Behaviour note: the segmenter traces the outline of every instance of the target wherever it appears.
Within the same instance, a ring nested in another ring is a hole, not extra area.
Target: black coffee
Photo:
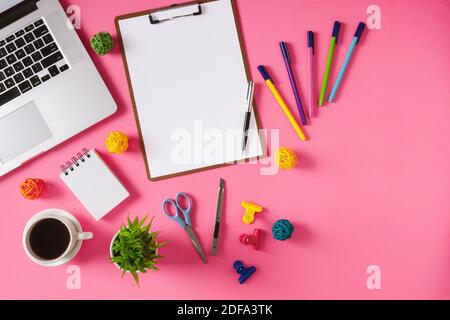
[[[30,233],[29,241],[31,249],[35,255],[44,260],[52,260],[58,258],[66,251],[70,241],[70,233],[67,227],[59,220],[52,218],[44,219],[35,224]]]

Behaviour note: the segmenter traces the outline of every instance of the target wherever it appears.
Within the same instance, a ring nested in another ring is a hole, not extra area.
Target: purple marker
[[[294,75],[293,71],[291,66],[292,62],[291,56],[290,56],[288,47],[286,42],[280,42],[280,46],[282,53],[286,66],[295,98],[298,108],[302,124],[307,126],[307,121],[305,113],[303,109],[303,108],[300,96]]]

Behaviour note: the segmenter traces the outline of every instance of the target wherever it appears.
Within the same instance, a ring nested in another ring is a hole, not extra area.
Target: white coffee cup
[[[30,219],[25,228],[23,234],[23,246],[28,257],[34,262],[42,266],[49,266],[47,267],[58,266],[67,263],[75,257],[81,246],[82,241],[94,238],[92,232],[83,232],[80,224],[76,218],[67,212],[60,209],[49,209],[38,213]],[[46,259],[39,255],[34,251],[30,242],[30,236],[35,227],[41,222],[48,219],[54,219],[60,222],[68,230],[66,230],[69,237],[64,252],[57,257],[52,259]]]

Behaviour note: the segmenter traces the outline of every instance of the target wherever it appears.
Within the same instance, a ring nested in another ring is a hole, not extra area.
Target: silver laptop
[[[58,0],[0,0],[0,177],[24,163],[77,134],[112,114],[118,109],[115,103],[72,26]]]

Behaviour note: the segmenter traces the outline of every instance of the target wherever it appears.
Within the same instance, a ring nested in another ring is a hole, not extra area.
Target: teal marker
[[[352,56],[355,48],[356,46],[359,42],[365,27],[365,23],[361,22],[359,24],[356,32],[346,56],[343,64],[340,70],[333,88],[328,100],[329,103],[333,102],[334,99],[339,88],[341,82],[345,73]]]

